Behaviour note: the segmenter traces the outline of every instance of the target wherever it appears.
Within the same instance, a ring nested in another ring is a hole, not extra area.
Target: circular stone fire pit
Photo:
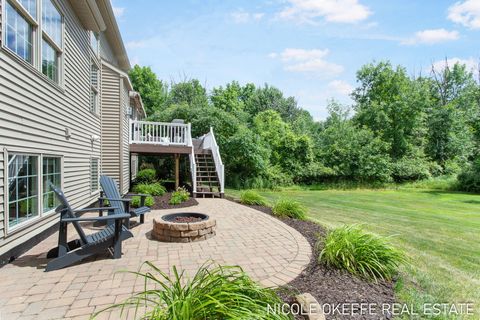
[[[185,243],[199,241],[208,239],[212,237],[216,234],[216,223],[215,219],[211,218],[207,215],[199,213],[176,213],[172,214],[168,214],[161,217],[161,219],[153,219],[153,224],[152,237],[157,240],[167,242],[178,242]]]

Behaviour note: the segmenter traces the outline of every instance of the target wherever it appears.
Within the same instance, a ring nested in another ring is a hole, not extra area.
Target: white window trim
[[[43,211],[43,185],[42,181],[43,175],[43,157],[55,157],[60,158],[60,163],[61,177],[60,181],[62,190],[64,187],[64,156],[59,154],[46,152],[36,153],[20,150],[9,150],[5,149],[4,152],[4,186],[8,186],[8,159],[9,155],[22,155],[38,157],[37,166],[38,178],[37,176],[38,194],[37,210],[39,214],[35,217],[18,224],[12,227],[9,226],[9,205],[8,188],[4,187],[4,222],[5,236],[9,236],[27,228],[52,215],[55,213],[55,208],[45,213]]]
[[[5,51],[17,61],[28,69],[32,70],[44,80],[51,84],[58,89],[64,91],[65,87],[64,70],[65,34],[65,13],[60,7],[57,0],[50,0],[62,17],[62,29],[61,31],[62,43],[60,48],[47,33],[42,30],[42,0],[36,0],[37,7],[36,18],[32,17],[24,7],[16,0],[0,0],[2,5],[2,19],[6,16],[6,4],[8,2],[21,13],[22,17],[32,26],[32,63],[27,62],[20,57],[13,51],[6,46],[6,23],[2,20],[2,40],[1,49]],[[57,51],[58,57],[58,83],[54,81],[42,72],[42,39],[44,39]]]

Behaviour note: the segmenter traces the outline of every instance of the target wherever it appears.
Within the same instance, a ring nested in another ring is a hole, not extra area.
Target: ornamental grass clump
[[[277,216],[284,217],[288,217],[302,220],[306,219],[307,210],[305,206],[298,202],[290,199],[282,199],[275,203],[272,209],[273,214]]]
[[[398,267],[406,262],[406,258],[403,253],[389,244],[387,237],[382,237],[365,231],[358,225],[347,225],[330,230],[327,234],[325,238],[320,240],[319,245],[324,241],[324,246],[319,255],[318,261],[332,267],[345,270],[355,275],[365,279],[374,281],[383,280],[389,281],[398,272]]]
[[[162,185],[160,183],[156,182],[157,183],[145,183],[137,184],[133,189],[134,193],[147,194],[154,196],[161,196],[165,194],[166,192],[166,188]]]
[[[239,266],[202,266],[192,279],[187,279],[183,272],[179,273],[174,265],[171,277],[150,262],[145,262],[152,271],[144,272],[130,272],[144,279],[144,289],[126,300],[122,303],[114,305],[94,315],[98,314],[112,308],[120,308],[123,319],[135,312],[134,319],[166,320],[175,319],[193,320],[248,319],[293,319],[290,315],[279,313],[277,306],[282,304],[282,299],[271,289],[263,288],[251,279]]]
[[[268,204],[267,199],[262,196],[255,191],[251,190],[245,190],[247,191],[242,191],[240,195],[240,202],[243,204],[250,205],[254,205],[267,206]]]

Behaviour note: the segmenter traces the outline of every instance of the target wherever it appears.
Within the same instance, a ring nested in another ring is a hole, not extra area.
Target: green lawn
[[[462,303],[473,302],[475,311],[480,313],[480,196],[469,194],[408,188],[393,190],[313,190],[298,188],[293,188],[280,191],[265,191],[259,192],[273,202],[281,196],[299,200],[309,208],[309,218],[327,227],[331,227],[347,223],[363,223],[368,230],[383,235],[394,235],[392,241],[395,246],[404,250],[411,260],[411,266],[401,270],[402,276],[397,289],[397,294],[400,301],[418,306],[425,302],[433,303],[450,302]],[[229,189],[227,193],[233,196],[238,196],[238,191]]]

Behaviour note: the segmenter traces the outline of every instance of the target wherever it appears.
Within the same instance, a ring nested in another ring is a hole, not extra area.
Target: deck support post
[[[180,154],[176,154],[174,155],[175,161],[175,189],[178,189],[180,185],[179,169],[180,163]]]

